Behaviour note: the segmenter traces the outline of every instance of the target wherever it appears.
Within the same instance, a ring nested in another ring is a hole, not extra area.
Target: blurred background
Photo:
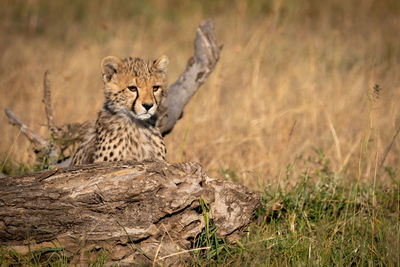
[[[211,176],[233,180],[254,188],[281,181],[289,172],[312,172],[327,165],[340,177],[359,178],[369,181],[382,171],[381,182],[398,177],[400,164],[400,137],[393,138],[400,123],[400,1],[396,0],[306,0],[302,1],[288,0],[247,1],[243,0],[214,0],[196,1],[160,0],[140,1],[120,0],[80,1],[2,0],[0,12],[0,137],[0,162],[5,167],[5,158],[13,166],[29,166],[36,161],[30,145],[17,129],[8,124],[3,108],[10,107],[18,117],[43,136],[48,135],[42,99],[43,72],[48,69],[51,73],[52,94],[56,123],[79,122],[94,119],[103,102],[102,84],[100,76],[100,63],[102,58],[109,55],[124,57],[132,55],[152,59],[166,53],[170,59],[169,82],[173,83],[184,70],[188,59],[193,53],[193,43],[197,27],[202,20],[211,17],[215,20],[217,39],[224,47],[217,67],[186,108],[184,116],[166,138],[169,161],[200,161]]]

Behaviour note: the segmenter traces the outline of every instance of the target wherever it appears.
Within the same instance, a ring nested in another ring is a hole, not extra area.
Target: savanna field
[[[217,67],[185,108],[184,116],[166,138],[168,161],[196,161],[202,164],[210,176],[240,183],[261,193],[263,203],[242,240],[231,245],[215,236],[213,227],[200,236],[196,247],[211,247],[191,254],[191,261],[181,263],[188,266],[207,265],[236,266],[309,266],[355,265],[400,266],[400,0],[374,0],[352,1],[337,0],[317,1],[272,0],[268,1],[179,1],[175,0],[123,1],[12,1],[2,0],[0,12],[0,110],[0,161],[2,173],[17,174],[35,170],[37,161],[29,143],[16,127],[10,126],[3,110],[8,107],[33,130],[44,136],[48,135],[42,100],[43,72],[49,69],[56,123],[81,122],[94,119],[103,102],[100,62],[105,56],[114,55],[123,58],[131,55],[154,59],[165,53],[169,58],[169,84],[173,83],[184,70],[188,59],[193,53],[193,43],[197,27],[203,19],[214,17],[218,42],[224,45]],[[19,255],[3,245],[0,250],[0,265],[67,265],[68,261],[59,250],[52,257],[41,258],[40,254]],[[102,266],[108,257],[106,251],[91,263]]]

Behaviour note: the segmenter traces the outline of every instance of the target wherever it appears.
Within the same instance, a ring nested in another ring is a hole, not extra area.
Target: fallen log
[[[72,167],[66,169],[58,168],[48,171],[16,177],[1,177],[0,198],[0,242],[14,249],[19,253],[54,247],[55,242],[61,247],[64,254],[72,258],[72,263],[83,264],[87,253],[95,251],[104,250],[109,253],[108,261],[121,264],[129,264],[142,262],[146,264],[175,264],[189,255],[186,251],[192,248],[195,241],[205,226],[204,213],[209,213],[212,222],[217,228],[217,235],[231,242],[241,237],[244,229],[249,223],[260,202],[259,195],[240,185],[208,177],[203,168],[198,163],[136,162],[119,162],[87,165]],[[201,201],[207,204],[208,210],[202,209]]]

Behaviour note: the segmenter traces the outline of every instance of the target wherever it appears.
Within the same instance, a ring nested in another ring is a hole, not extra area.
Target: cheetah
[[[162,56],[152,62],[138,58],[129,57],[122,60],[114,56],[107,56],[102,61],[101,66],[105,100],[103,107],[99,112],[94,127],[89,131],[81,145],[77,149],[72,159],[72,165],[79,165],[100,162],[122,161],[129,160],[137,161],[150,160],[166,161],[166,147],[159,129],[154,123],[157,115],[157,111],[165,98],[166,92],[168,57]]]

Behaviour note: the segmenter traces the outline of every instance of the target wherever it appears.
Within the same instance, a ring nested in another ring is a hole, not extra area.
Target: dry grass
[[[204,1],[204,5],[186,2],[153,0],[150,4],[127,1],[73,2],[61,1],[33,1],[6,1],[1,12],[0,65],[0,110],[10,106],[20,118],[41,134],[46,134],[42,102],[42,76],[46,69],[51,70],[55,119],[61,123],[94,119],[103,101],[99,64],[103,57],[109,55],[127,56],[136,55],[153,58],[165,53],[170,57],[170,82],[174,81],[185,68],[186,61],[192,53],[192,44],[196,27],[202,19],[213,16],[216,22],[218,40],[225,45],[216,70],[186,108],[184,117],[166,139],[169,161],[200,161],[212,176],[222,176],[221,169],[235,170],[240,182],[253,188],[279,180],[284,174],[286,165],[300,156],[307,157],[316,148],[321,148],[330,160],[334,171],[343,171],[358,176],[361,153],[366,157],[360,173],[361,179],[370,179],[400,123],[400,38],[400,6],[396,0],[337,1],[329,0],[320,5],[318,1],[273,1],[259,2],[233,1]],[[34,160],[28,143],[7,121],[5,114],[0,113],[1,152],[8,153],[11,159],[30,163]],[[397,138],[384,164],[399,168],[400,142]],[[382,88],[377,102],[370,108],[368,93],[376,83]],[[366,154],[360,151],[371,129],[371,134]],[[295,171],[301,172],[310,166],[295,166]]]

